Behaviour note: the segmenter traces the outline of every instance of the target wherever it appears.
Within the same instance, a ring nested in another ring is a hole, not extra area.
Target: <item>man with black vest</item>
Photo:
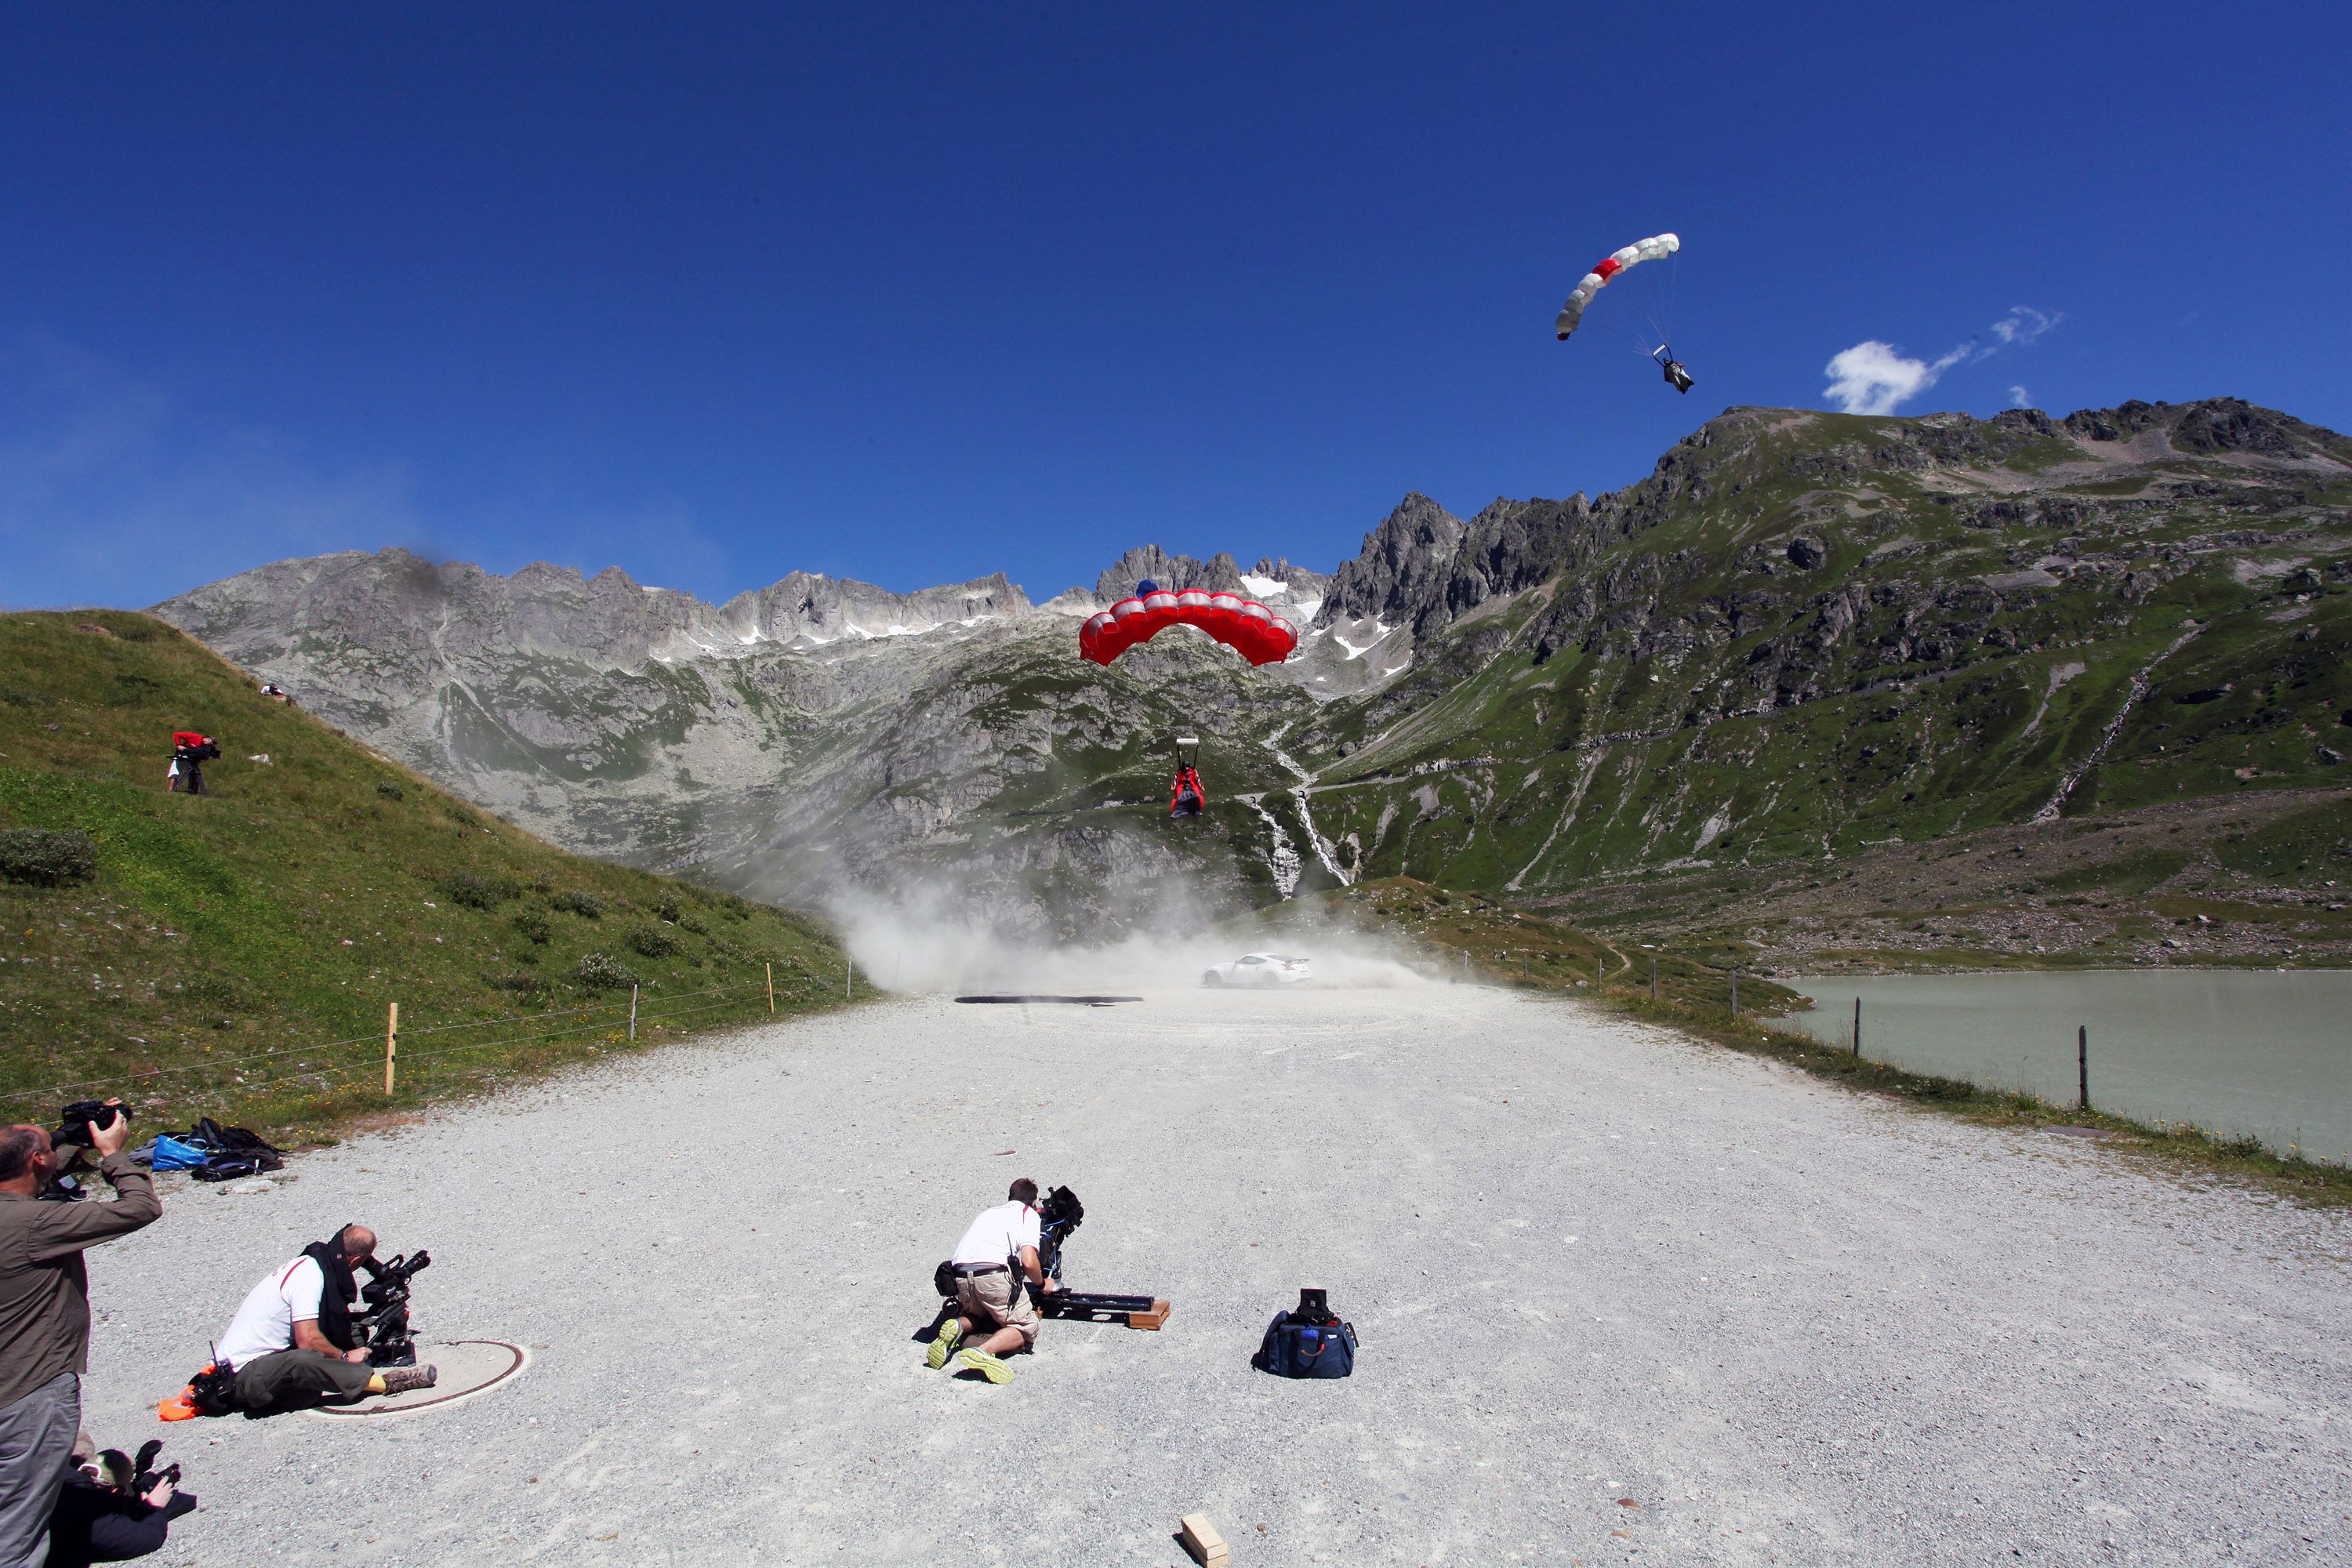
[[[322,1395],[348,1399],[434,1386],[438,1370],[431,1366],[376,1369],[370,1366],[352,1326],[352,1309],[360,1299],[353,1267],[373,1256],[377,1237],[366,1226],[347,1225],[331,1240],[312,1244],[289,1264],[273,1270],[252,1289],[215,1349],[218,1362],[234,1368],[236,1404],[250,1412],[309,1403]]]

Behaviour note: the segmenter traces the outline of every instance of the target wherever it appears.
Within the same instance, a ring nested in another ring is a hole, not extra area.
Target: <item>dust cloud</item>
[[[1250,952],[1276,952],[1309,958],[1316,989],[1382,989],[1431,984],[1377,936],[1334,924],[1280,931],[1250,929],[1244,921],[1218,927],[1182,887],[1170,887],[1156,931],[1127,933],[1105,943],[1055,942],[1034,933],[1003,931],[976,917],[952,889],[933,885],[902,888],[886,899],[868,894],[839,894],[825,910],[842,932],[861,976],[884,992],[906,994],[952,994],[999,992],[1054,994],[1163,991],[1200,986],[1205,971]]]

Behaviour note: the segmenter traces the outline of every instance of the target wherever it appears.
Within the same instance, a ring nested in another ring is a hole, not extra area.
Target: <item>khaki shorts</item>
[[[960,1316],[1019,1330],[1025,1347],[1033,1349],[1041,1320],[1024,1285],[1015,1283],[1017,1277],[1007,1269],[983,1275],[957,1277],[957,1300]]]

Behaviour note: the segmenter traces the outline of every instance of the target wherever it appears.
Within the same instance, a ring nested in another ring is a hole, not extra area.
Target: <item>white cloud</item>
[[[2010,390],[2012,406],[2025,408],[2032,406],[2031,395],[2026,387],[2021,384],[2013,384]]]
[[[1871,339],[1841,352],[1830,361],[1824,372],[1831,379],[1826,395],[1844,413],[1872,415],[1891,414],[1899,405],[1932,386],[1944,371],[1966,356],[1966,350],[1956,351],[1932,363],[1903,356],[1889,343]]]
[[[2022,345],[2035,341],[2063,320],[2063,313],[2046,313],[2023,306],[2015,306],[2005,317],[1992,324],[1990,331],[2002,346]],[[1987,355],[1994,351],[1989,349],[1982,352]]]
[[[1902,404],[1932,387],[1946,371],[1959,363],[1981,361],[2007,348],[2030,344],[2064,320],[2063,314],[2017,305],[1988,329],[1993,343],[1978,337],[1932,361],[1906,357],[1885,341],[1867,340],[1836,354],[1823,370],[1830,380],[1824,395],[1843,413],[1871,415],[1891,414]],[[2025,388],[2011,386],[2012,400],[2018,406],[2027,406]]]

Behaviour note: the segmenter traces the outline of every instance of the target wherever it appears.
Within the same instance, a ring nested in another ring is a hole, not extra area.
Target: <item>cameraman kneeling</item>
[[[1006,1204],[985,1211],[972,1222],[950,1258],[960,1313],[940,1324],[928,1355],[928,1363],[934,1371],[946,1365],[951,1354],[961,1369],[977,1372],[995,1384],[1010,1383],[1013,1373],[1002,1358],[1016,1350],[1034,1347],[1040,1314],[1024,1287],[1023,1276],[1047,1294],[1058,1289],[1058,1282],[1042,1273],[1038,1252],[1042,1234],[1035,1182],[1024,1176],[1012,1184]],[[996,1331],[982,1343],[956,1352],[983,1324]]]
[[[247,1411],[262,1412],[280,1405],[289,1407],[324,1395],[348,1399],[434,1386],[438,1371],[432,1367],[371,1368],[352,1325],[352,1309],[360,1298],[352,1267],[373,1258],[377,1237],[362,1226],[348,1225],[331,1241],[312,1244],[299,1256],[255,1285],[216,1347],[216,1360],[234,1368],[236,1403]]]

